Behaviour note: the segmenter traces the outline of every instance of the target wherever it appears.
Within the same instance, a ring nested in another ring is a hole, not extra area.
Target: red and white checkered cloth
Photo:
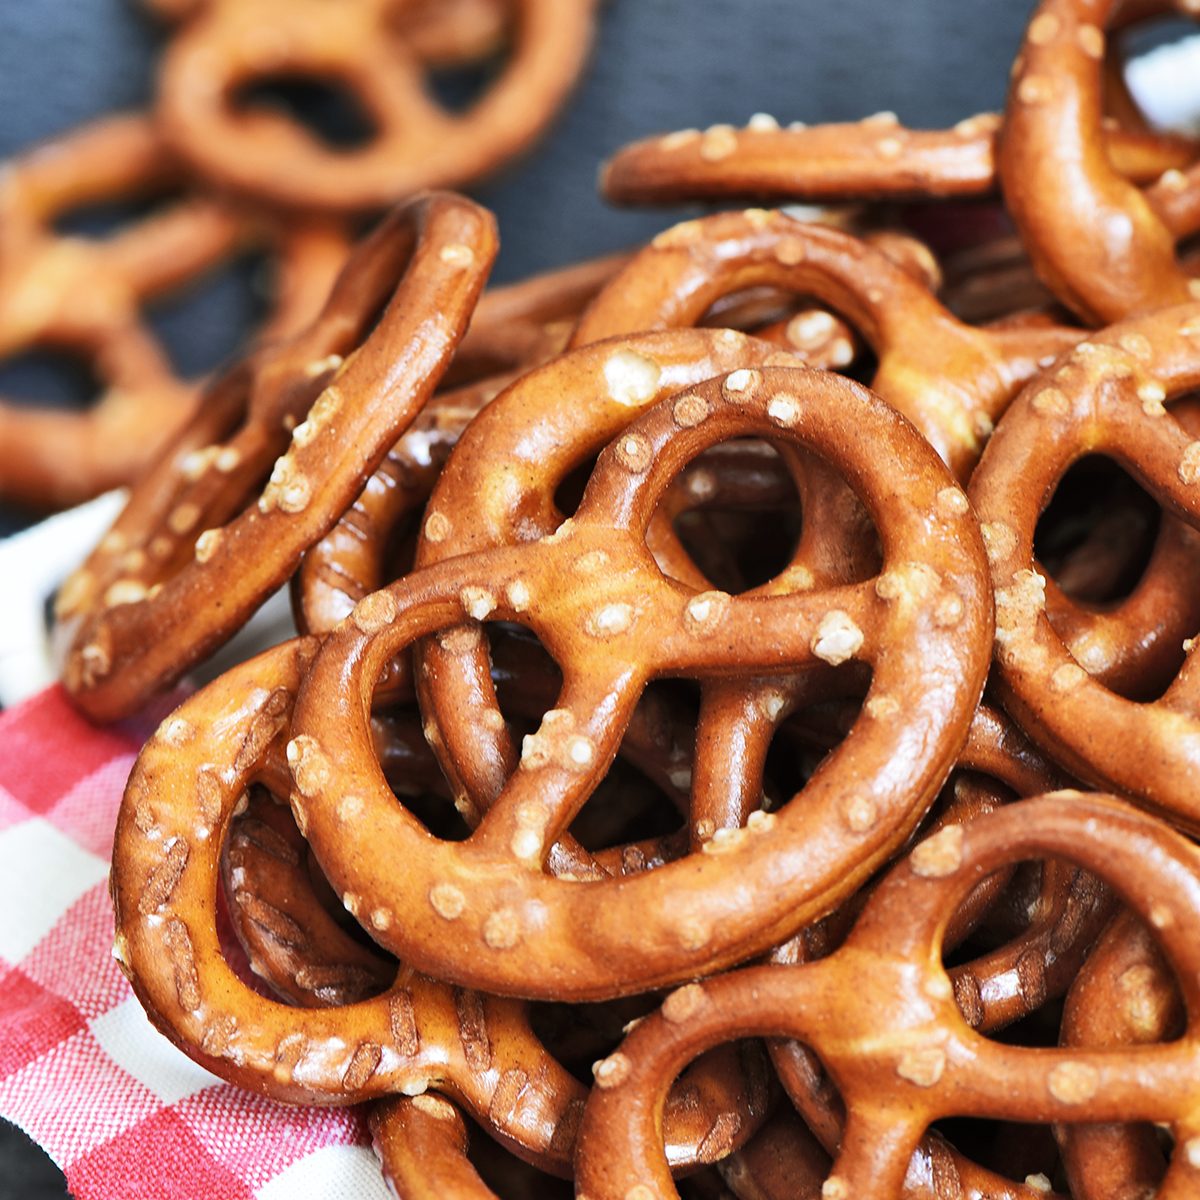
[[[371,1150],[361,1109],[300,1110],[244,1093],[194,1064],[152,1028],[111,955],[114,928],[107,878],[115,816],[128,771],[153,722],[96,730],[74,713],[59,689],[50,689],[0,717],[0,1115],[22,1127],[62,1167],[76,1200],[386,1200],[389,1194]]]

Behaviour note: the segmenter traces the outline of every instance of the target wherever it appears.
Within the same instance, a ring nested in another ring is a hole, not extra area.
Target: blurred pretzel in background
[[[152,196],[178,186],[183,178],[147,119],[134,115],[110,118],[35,149],[7,167],[0,182],[0,354],[8,357],[34,347],[59,349],[90,363],[103,391],[97,403],[81,415],[9,403],[0,404],[0,499],[45,508],[64,507],[130,481],[151,459],[155,451],[189,416],[195,405],[195,388],[176,379],[166,353],[142,321],[143,304],[197,277],[254,240],[250,223],[226,203],[187,195],[165,211],[101,240],[60,236],[53,222],[74,210],[96,202]]]
[[[489,25],[481,42],[454,34],[473,27],[479,11],[492,22],[498,5],[458,2],[446,13],[434,14],[432,5],[404,0],[358,0],[332,8],[321,0],[296,0],[281,19],[275,0],[200,0],[189,6],[169,45],[161,69],[157,117],[165,139],[182,157],[219,186],[287,209],[348,212],[378,209],[420,189],[458,185],[481,176],[527,148],[558,111],[582,69],[590,43],[595,0],[504,0],[499,25],[510,56],[484,94],[461,115],[447,109],[428,91],[424,75],[429,66],[488,55],[494,48]],[[336,82],[351,92],[372,124],[371,136],[360,146],[337,149],[324,145],[300,124],[274,111],[238,105],[238,93],[253,84],[284,79]]]

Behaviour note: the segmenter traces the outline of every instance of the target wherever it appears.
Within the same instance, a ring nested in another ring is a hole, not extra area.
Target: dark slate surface
[[[498,213],[504,246],[495,278],[503,280],[642,240],[669,221],[668,215],[606,210],[594,193],[597,163],[621,143],[649,133],[721,121],[742,122],[757,110],[811,122],[854,119],[882,109],[894,109],[907,124],[939,126],[1002,103],[1009,64],[1031,5],[1023,0],[845,0],[832,4],[810,0],[609,0],[604,9],[597,55],[569,110],[537,151],[473,193]],[[105,111],[140,104],[151,92],[153,56],[162,34],[129,0],[0,0],[0,158]],[[182,366],[197,371],[232,350],[254,305],[243,277],[212,282],[192,301],[169,304],[157,324]],[[0,1126],[0,1200],[38,1200],[63,1193],[39,1182],[27,1143]],[[26,364],[19,376],[0,368],[0,390],[14,391],[37,372]],[[0,510],[0,533],[19,527],[28,517]],[[52,389],[42,373],[29,387]]]

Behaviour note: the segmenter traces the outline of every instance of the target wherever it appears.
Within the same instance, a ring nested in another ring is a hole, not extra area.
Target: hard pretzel
[[[1169,1122],[1179,1147],[1158,1196],[1172,1200],[1194,1193],[1200,1175],[1192,1149],[1200,1132],[1194,1085],[1200,1057],[1193,1019],[1181,1040],[1163,1045],[1119,1049],[1032,1050],[989,1042],[963,1022],[940,955],[943,932],[957,901],[991,868],[1026,857],[1066,858],[1105,878],[1156,931],[1191,1012],[1200,1001],[1200,956],[1191,933],[1200,914],[1200,854],[1184,838],[1112,799],[1067,792],[1020,802],[965,826],[949,827],[917,847],[876,892],[843,948],[831,958],[793,968],[756,967],[678,989],[597,1071],[597,1082],[584,1113],[576,1162],[578,1191],[597,1200],[668,1197],[676,1194],[661,1159],[659,1124],[663,1096],[672,1077],[701,1050],[729,1039],[759,1035],[797,1037],[812,1047],[835,1080],[850,1114],[832,1172],[822,1187],[825,1200],[855,1196],[898,1197],[913,1150],[930,1122],[953,1114],[1024,1121],[1160,1120]]]
[[[1041,863],[1039,888],[1032,901],[1021,893],[1016,897],[1023,918],[1021,932],[998,948],[948,971],[957,1006],[969,1026],[982,1032],[994,1031],[1019,1019],[1065,991],[1106,920],[1111,907],[1107,892],[1092,876],[1060,862]],[[980,705],[958,767],[1000,782],[1019,796],[1031,796],[1060,784],[1061,776],[1000,712]],[[939,1135],[927,1134],[916,1149],[902,1192],[908,1200],[952,1200],[973,1195],[1036,1198],[1040,1193],[1031,1187],[1017,1185],[974,1163]],[[825,1150],[835,1154],[845,1125],[845,1110],[813,1052],[796,1041],[773,1041],[768,1047],[785,1089]],[[934,837],[949,825],[965,825],[999,808],[1003,800],[992,787],[977,794],[966,777],[957,777],[948,805],[924,831],[924,838]],[[869,893],[860,892],[848,908],[776,950],[772,958],[778,963],[798,963],[831,953],[837,944],[829,935],[856,917]],[[979,922],[1012,876],[1002,871],[985,877],[955,910],[943,936],[946,950],[953,950]]]
[[[1180,266],[1175,253],[1176,238],[1195,229],[1170,228],[1154,201],[1112,167],[1100,136],[1101,76],[1099,62],[1105,51],[1105,28],[1118,7],[1117,0],[1043,0],[1029,24],[1015,68],[997,156],[1006,201],[1040,276],[1061,300],[1089,320],[1103,324],[1161,307],[1200,298],[1200,283]],[[1175,169],[1159,181],[1158,190],[1171,194],[1188,181]],[[1189,5],[1180,3],[1180,11],[1193,11]]]
[[[392,31],[391,21],[404,13],[405,0],[360,0],[331,9],[323,0],[292,0],[282,21],[275,0],[208,0],[176,33],[166,52],[160,75],[158,118],[169,144],[206,176],[233,190],[288,207],[344,212],[384,207],[422,188],[452,186],[479,177],[527,147],[545,128],[581,71],[591,37],[594,0],[509,0],[507,7],[515,17],[512,56],[487,94],[462,116],[447,111],[424,89],[422,56]],[[323,145],[299,125],[274,112],[237,110],[237,92],[250,83],[281,76],[333,79],[352,91],[374,123],[375,136],[360,148],[336,149]]]
[[[1025,391],[1001,425],[973,477],[970,491],[989,547],[997,604],[996,662],[1007,708],[1035,740],[1080,778],[1104,780],[1188,828],[1197,828],[1200,814],[1189,778],[1196,767],[1196,718],[1189,659],[1161,699],[1152,704],[1133,703],[1105,687],[1091,672],[1112,666],[1111,625],[1100,625],[1088,641],[1070,653],[1044,611],[1053,585],[1036,569],[1032,545],[1038,510],[1070,463],[1088,453],[1105,453],[1132,471],[1166,508],[1195,528],[1198,510],[1195,495],[1200,446],[1163,406],[1200,383],[1200,305],[1190,304],[1117,325],[1096,334]],[[1141,636],[1153,643],[1156,629],[1171,624],[1165,612],[1177,604],[1171,578],[1148,573],[1124,609],[1139,613]],[[1141,750],[1133,760],[1123,750],[1131,737]],[[1161,651],[1179,664],[1179,648],[1166,644]]]
[[[116,953],[152,1018],[179,1047],[226,1079],[279,1099],[312,1104],[347,1104],[398,1091],[414,1095],[435,1084],[461,1100],[494,1135],[535,1163],[557,1173],[567,1169],[583,1089],[547,1053],[529,1029],[522,1005],[464,991],[387,967],[336,926],[319,902],[303,869],[301,839],[269,800],[247,803],[246,792],[257,783],[273,790],[287,775],[278,758],[298,680],[316,647],[312,639],[289,642],[237,668],[183,705],[160,727],[135,766],[118,824],[112,887],[117,919]],[[754,1130],[764,1097],[731,1090],[726,1054],[713,1068],[691,1074],[694,1104],[680,1106],[671,1126],[672,1158],[684,1167],[726,1150]],[[256,969],[281,992],[307,1007],[302,1011],[259,996],[239,981],[218,948],[213,912],[220,869],[218,853],[233,825],[227,863],[233,914]]]
[[[230,636],[295,567],[303,551],[330,528],[434,389],[463,332],[497,248],[492,218],[470,201],[445,193],[432,193],[397,209],[353,254],[314,323],[292,339],[258,349],[209,388],[200,412],[140,484],[112,530],[60,594],[59,619],[70,642],[63,678],[76,703],[94,719],[110,719],[131,711]],[[259,492],[261,478],[274,460],[269,483]],[[220,607],[208,604],[215,588],[220,591]],[[372,320],[383,307],[383,315],[368,336]]]
[[[883,112],[856,123],[825,124],[809,127],[798,121],[782,129],[776,119],[761,113],[742,129],[720,123],[706,130],[688,129],[636,142],[621,149],[602,169],[601,190],[612,201],[631,204],[746,198],[778,202],[927,197],[969,197],[986,195],[997,189],[997,139],[1002,120],[998,114],[984,113],[965,119],[949,130],[913,130],[900,125],[894,113]],[[1195,160],[1195,144],[1184,139],[1115,127],[1104,131],[1103,146],[1113,157],[1116,170],[1140,183],[1152,182],[1165,171],[1184,169]]]
[[[559,1161],[574,1134],[570,1101],[578,1098],[579,1085],[549,1059],[527,1031],[519,1004],[471,995],[405,971],[385,993],[334,1009],[290,1007],[254,993],[239,980],[221,954],[212,915],[218,883],[218,854],[228,823],[245,790],[269,764],[271,749],[286,728],[292,697],[316,643],[300,639],[236,668],[175,712],[144,748],[130,781],[117,826],[112,884],[117,926],[116,954],[152,1019],[179,1047],[222,1077],[276,1098],[301,1103],[348,1104],[398,1091],[417,1095],[436,1082],[491,1124],[497,1136],[544,1161]]]
[[[1113,923],[1081,971],[1070,992],[1063,1018],[1061,1044],[1068,1047],[1130,1046],[1166,1040],[1176,1035],[1185,1019],[1172,975],[1147,929],[1131,913],[1124,912]],[[1153,1128],[1123,1124],[1063,1125],[1055,1129],[1073,1194],[1080,1200],[1097,1200],[1114,1195],[1155,1194],[1165,1170],[1162,1150]]]
[[[824,373],[768,368],[739,371],[688,390],[650,410],[604,451],[576,517],[536,545],[501,548],[439,562],[362,601],[342,631],[330,635],[297,702],[289,757],[297,784],[293,799],[324,872],[352,906],[406,914],[405,921],[374,933],[380,942],[423,970],[494,991],[569,999],[602,998],[677,980],[763,949],[847,895],[911,831],[961,744],[983,680],[988,598],[979,588],[982,551],[957,490],[934,454],[891,409],[852,382]],[[625,722],[646,682],[657,674],[767,673],[853,658],[875,666],[862,722],[809,783],[802,806],[751,822],[712,850],[615,883],[555,881],[541,865],[610,761]],[[374,683],[384,665],[415,639],[466,619],[516,620],[532,628],[560,666],[565,682],[557,705],[525,744],[520,766],[467,842],[441,843],[397,806],[371,755],[368,720]],[[803,444],[836,462],[872,514],[882,541],[885,572],[875,581],[810,594],[751,599],[691,591],[654,568],[641,538],[659,498],[681,465],[715,442],[749,434]],[[424,525],[436,541],[482,507],[472,496],[463,511],[434,503]],[[882,461],[905,462],[908,485],[900,496],[878,469]],[[400,877],[368,855],[383,844],[411,866]],[[353,823],[338,815],[346,794],[363,807]],[[911,724],[893,722],[903,693]],[[636,943],[627,939],[630,920],[643,932]]]
[[[459,497],[490,494],[497,498],[481,508],[472,522],[450,522],[450,528],[430,539],[428,519],[417,557],[418,565],[432,564],[462,553],[533,540],[553,533],[562,520],[553,496],[564,479],[622,431],[639,413],[683,387],[739,367],[754,367],[774,360],[772,347],[729,331],[681,330],[647,335],[580,349],[521,378],[480,416],[448,463],[429,510],[460,504]],[[437,746],[444,768],[478,807],[488,807],[519,761],[490,695],[489,666],[483,647],[452,636],[454,654],[430,640],[421,650],[424,666],[423,700],[440,733]],[[646,533],[659,565],[670,575],[702,591],[710,588],[664,520],[673,503],[669,490]],[[807,529],[822,550],[821,532],[830,528],[815,494],[822,472],[814,469],[803,483],[815,485]],[[692,480],[715,492],[720,486],[714,474],[705,482],[701,458]],[[841,507],[833,514],[838,538],[845,533]],[[575,402],[565,406],[558,398],[569,391]],[[692,488],[683,503],[694,503],[698,493]],[[513,479],[498,492],[496,480]]]
[[[247,223],[225,203],[193,197],[106,240],[56,236],[52,220],[83,203],[157,192],[179,180],[179,172],[146,119],[135,116],[110,117],[39,148],[7,166],[0,184],[0,355],[8,356],[32,347],[62,347],[92,364],[105,392],[86,414],[55,412],[7,403],[0,405],[0,498],[41,507],[64,507],[130,481],[167,437],[187,419],[195,403],[194,390],[176,379],[163,349],[141,321],[144,303],[209,268],[247,237]]]
[[[293,584],[293,606],[299,627],[306,632],[325,632],[347,615],[356,602],[388,581],[386,555],[399,522],[425,503],[448,453],[479,410],[524,371],[559,353],[565,343],[571,321],[628,257],[618,255],[574,265],[484,293],[444,379],[465,385],[437,395],[388,454],[357,499],[332,530],[307,553]]]
[[[978,330],[961,324],[906,272],[856,238],[827,227],[797,221],[785,213],[750,210],[686,222],[659,235],[600,294],[583,315],[572,339],[575,345],[638,330],[694,324],[716,297],[754,285],[768,284],[815,297],[844,314],[861,330],[880,361],[871,387],[909,418],[962,479],[973,465],[992,426],[1021,383],[1036,373],[1040,364],[1076,342],[1081,334],[1065,329]]]

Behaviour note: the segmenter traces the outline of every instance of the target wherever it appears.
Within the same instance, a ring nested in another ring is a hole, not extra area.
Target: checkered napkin
[[[0,1115],[22,1127],[62,1167],[76,1200],[385,1200],[389,1196],[372,1153],[361,1109],[299,1110],[244,1093],[194,1064],[152,1028],[110,954],[115,929],[106,881],[115,816],[129,769],[152,723],[94,729],[73,712],[59,689],[49,689],[0,717]]]

